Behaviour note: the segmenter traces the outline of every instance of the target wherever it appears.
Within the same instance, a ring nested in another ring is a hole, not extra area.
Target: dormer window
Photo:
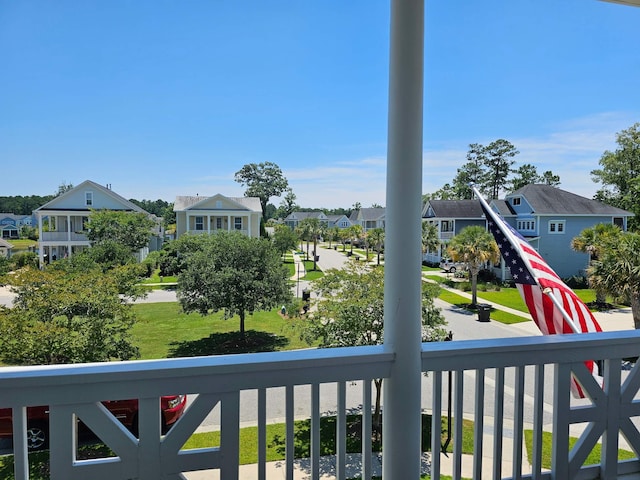
[[[89,207],[93,206],[93,192],[89,191],[88,191],[86,192],[85,193],[85,205]]]
[[[216,209],[222,209],[222,202],[221,200],[217,200],[216,203]]]
[[[512,198],[512,205],[515,206],[519,206],[521,203],[521,198],[519,197],[516,197]]]

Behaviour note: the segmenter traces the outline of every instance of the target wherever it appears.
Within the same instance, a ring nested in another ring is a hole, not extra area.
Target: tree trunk
[[[635,292],[630,295],[632,315],[634,323],[634,329],[640,329],[640,292]]]
[[[314,256],[313,271],[316,271],[316,267],[317,251],[317,240],[315,236],[314,237],[314,245],[313,252]]]
[[[477,304],[477,278],[478,272],[470,271],[471,281],[472,297],[472,301],[471,305],[474,306]]]
[[[245,313],[246,312],[242,311],[239,313],[240,321],[240,334],[241,338],[244,338],[245,334]]]
[[[596,303],[601,304],[605,304],[606,302],[607,292],[604,290],[600,288],[596,288],[595,290],[596,296]]]

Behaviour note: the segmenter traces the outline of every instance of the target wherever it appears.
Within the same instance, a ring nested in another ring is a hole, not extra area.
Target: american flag
[[[560,278],[522,236],[491,209],[481,195],[476,191],[486,218],[489,230],[493,235],[513,279],[534,321],[544,335],[556,334],[585,333],[603,331],[590,310]],[[594,361],[584,362],[590,372],[598,378],[598,369]],[[572,387],[576,395],[583,397],[582,389],[574,381]]]

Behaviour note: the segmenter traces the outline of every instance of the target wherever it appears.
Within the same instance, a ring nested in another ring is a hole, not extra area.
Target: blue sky
[[[388,0],[209,0],[205,1],[131,0],[92,1],[0,0],[0,195],[52,195],[62,183],[78,184],[87,179],[112,186],[113,190],[127,198],[173,201],[177,195],[243,195],[243,187],[232,178],[245,163],[276,162],[282,169],[302,206],[332,208],[385,203],[389,19]],[[426,0],[424,164],[423,192],[432,192],[451,180],[465,160],[468,145],[506,138],[520,150],[516,166],[532,162],[540,172],[550,169],[561,176],[561,188],[589,197],[599,188],[589,177],[605,149],[615,149],[615,134],[640,120],[640,51],[639,47],[640,9],[592,0]]]

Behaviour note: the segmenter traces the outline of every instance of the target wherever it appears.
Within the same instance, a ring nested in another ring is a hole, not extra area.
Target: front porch
[[[14,423],[15,479],[29,479],[26,452],[26,405],[50,405],[51,445],[51,479],[80,479],[239,478],[239,430],[248,424],[257,426],[257,463],[241,470],[253,469],[255,479],[266,479],[266,425],[278,420],[286,423],[284,470],[287,478],[294,478],[294,420],[310,418],[311,456],[305,468],[309,478],[321,478],[319,419],[330,411],[337,415],[335,472],[338,479],[348,478],[346,444],[346,415],[354,409],[370,413],[375,392],[371,380],[391,377],[395,355],[380,346],[86,365],[4,368],[0,377],[0,405],[13,407]],[[640,478],[640,460],[618,461],[618,449],[640,450],[640,434],[633,423],[638,415],[640,376],[637,367],[623,371],[623,359],[640,356],[640,332],[626,331],[584,335],[544,336],[475,341],[458,341],[423,344],[421,350],[422,389],[415,394],[423,412],[432,414],[432,445],[441,445],[441,418],[451,417],[451,453],[429,456],[428,468],[433,478],[439,478],[445,461],[453,478],[555,478],[559,479]],[[95,405],[104,399],[140,398],[140,434],[137,440],[116,419]],[[108,459],[77,460],[76,414],[118,455]],[[165,437],[160,434],[158,396],[176,393],[188,393],[192,401],[186,413]],[[192,450],[183,449],[184,443],[207,419],[214,418],[208,428],[221,431],[220,446]],[[359,467],[363,478],[371,478],[373,465],[371,451],[372,418],[365,415],[362,425],[363,450]],[[593,359],[594,351],[603,362],[606,381],[602,390],[588,374],[582,361]],[[593,399],[576,401],[570,394],[570,372],[577,374]],[[473,451],[463,456],[462,423],[458,419],[473,421]],[[543,465],[543,434],[553,435],[552,464]],[[600,465],[584,466],[584,459],[599,441],[601,448]],[[573,450],[569,450],[569,437],[579,438]],[[385,444],[403,440],[385,436]],[[420,456],[420,445],[413,445],[414,456]],[[217,470],[200,476],[189,472]],[[388,402],[383,396],[383,413]]]

